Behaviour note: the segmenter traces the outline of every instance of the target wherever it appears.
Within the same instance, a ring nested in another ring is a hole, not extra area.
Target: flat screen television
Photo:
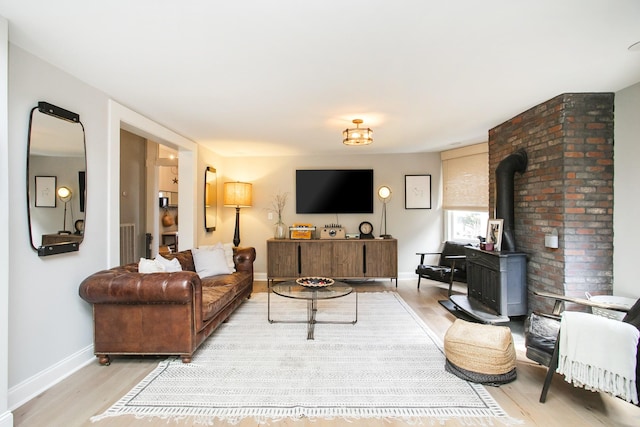
[[[296,214],[338,214],[361,213],[373,213],[374,194],[373,185],[373,169],[346,169],[334,170],[296,170]]]

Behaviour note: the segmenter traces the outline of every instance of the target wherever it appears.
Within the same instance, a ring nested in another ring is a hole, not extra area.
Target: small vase
[[[275,225],[274,238],[277,239],[285,239],[287,230],[286,231],[286,226],[280,219]]]

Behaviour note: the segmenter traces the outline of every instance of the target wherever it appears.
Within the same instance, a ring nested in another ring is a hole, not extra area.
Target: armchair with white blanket
[[[565,381],[592,391],[600,391],[638,405],[638,398],[636,386],[636,355],[640,331],[631,324],[587,313],[566,311],[561,315],[557,372],[565,376]]]
[[[549,367],[539,401],[544,403],[555,371],[563,375],[566,381],[576,386],[607,393],[638,405],[638,380],[640,372],[638,347],[640,339],[640,299],[630,308],[541,292],[534,292],[535,295],[556,299],[553,315],[530,314],[525,324],[525,341],[528,358]],[[621,311],[627,313],[622,321],[583,312],[568,311],[560,312],[563,301],[604,309]]]

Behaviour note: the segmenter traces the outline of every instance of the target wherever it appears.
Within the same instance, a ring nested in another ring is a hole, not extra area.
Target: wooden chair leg
[[[549,390],[553,376],[558,366],[559,356],[559,350],[560,332],[556,339],[553,352],[543,386],[543,388],[539,399],[540,403],[545,403],[548,390]]]
[[[448,294],[449,298],[452,294],[452,287],[454,279],[455,264],[455,260],[452,260],[451,267],[450,279],[449,283]]]
[[[421,275],[418,275],[418,280],[417,289],[421,288],[420,287],[420,285]]]

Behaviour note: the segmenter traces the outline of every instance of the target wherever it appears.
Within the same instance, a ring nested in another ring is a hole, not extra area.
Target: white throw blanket
[[[638,398],[636,387],[636,354],[638,341],[640,334],[637,328],[630,324],[596,315],[580,312],[563,312],[560,330],[558,373],[565,375],[566,381],[593,391],[601,391],[637,404]]]

